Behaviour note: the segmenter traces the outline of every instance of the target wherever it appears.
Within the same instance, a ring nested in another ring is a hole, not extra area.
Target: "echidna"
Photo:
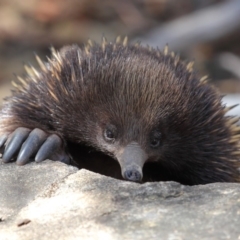
[[[37,57],[41,70],[37,71],[32,67],[26,65],[27,78],[18,77],[12,96],[6,99],[0,114],[0,147],[3,154],[2,158],[5,163],[16,159],[17,165],[23,165],[31,159],[39,162],[49,158],[76,165],[80,168],[86,168],[113,177],[138,182],[171,180],[190,185],[217,182],[240,182],[240,176],[238,170],[240,166],[239,152],[240,128],[237,124],[239,118],[224,116],[231,109],[224,106],[221,102],[221,95],[193,70],[192,62],[186,63],[165,48],[163,52],[136,44],[132,45],[128,44],[126,38],[122,41],[118,37],[115,42],[107,42],[104,38],[101,45],[89,41],[82,49],[76,45],[63,47],[59,52],[52,50],[52,57],[46,64]]]

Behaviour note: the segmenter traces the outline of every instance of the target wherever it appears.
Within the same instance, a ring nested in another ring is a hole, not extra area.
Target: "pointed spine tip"
[[[36,77],[40,77],[40,73],[32,66],[31,65],[31,69],[33,73]]]
[[[52,61],[48,56],[46,57],[49,64],[52,64]]]
[[[35,68],[34,70],[34,68],[27,65],[24,65],[25,71],[26,71],[28,75],[31,79],[33,82],[37,83],[37,81],[35,77],[37,76],[37,78],[39,74]]]
[[[233,132],[237,133],[240,132],[240,126],[235,125],[234,124],[232,128]]]
[[[12,86],[18,89],[19,89],[19,85],[14,81],[11,81]]]
[[[236,107],[240,106],[238,105],[240,104],[235,104],[233,105],[228,107],[224,107],[224,109],[223,110],[225,114]]]
[[[189,72],[192,72],[193,70],[194,61],[192,61],[188,63],[186,67]]]
[[[121,36],[117,36],[116,39],[115,43],[116,41],[116,44],[120,44],[121,42]]]
[[[50,50],[53,55],[57,53],[56,49],[52,46],[51,45]]]
[[[172,50],[171,55],[173,59],[175,56],[175,54]]]
[[[168,43],[164,48],[164,54],[165,56],[168,55],[168,49],[169,51],[168,45]]]
[[[200,77],[200,82],[203,83],[207,83],[208,75],[203,76],[201,79]]]
[[[75,70],[72,64],[71,67],[71,77],[72,81],[76,83],[77,79],[76,78],[76,76]]]
[[[176,67],[180,60],[180,59],[179,55],[176,55],[174,59],[174,63],[175,67]]]
[[[90,48],[87,44],[84,49],[86,54],[89,55],[90,53]]]
[[[62,66],[63,62],[62,63],[62,59],[58,51],[56,51],[56,50],[53,46],[51,47],[50,48],[52,55],[57,61],[60,66]],[[53,62],[48,58],[47,58],[50,64],[51,63]]]
[[[105,37],[103,37],[102,40],[102,49],[104,53],[106,48],[107,42],[107,41]]]
[[[78,58],[78,62],[80,67],[81,81],[83,82],[83,76],[82,67],[81,54],[80,50],[77,51]]]
[[[17,78],[23,86],[27,86],[27,84],[25,80],[19,76],[17,76]]]
[[[91,47],[93,47],[93,43],[91,39],[88,39],[88,45]]]
[[[38,55],[35,54],[35,57],[42,71],[47,72],[47,69],[45,65]]]
[[[137,41],[134,45],[135,47],[139,47],[140,45],[139,41],[138,43]]]
[[[28,65],[27,66],[25,63],[24,68],[27,74],[31,77],[34,75],[31,69]]]
[[[59,101],[57,97],[52,90],[48,89],[50,90],[48,90],[50,94],[53,98],[54,100],[55,98],[56,102],[60,102]]]
[[[128,44],[128,37],[126,35],[125,38],[123,40],[123,45],[125,48]]]
[[[238,121],[239,123],[240,117],[232,117],[228,119],[227,120],[227,124],[228,126],[232,126],[232,125],[237,123]]]

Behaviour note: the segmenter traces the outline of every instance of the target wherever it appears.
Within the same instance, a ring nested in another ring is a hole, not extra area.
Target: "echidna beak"
[[[131,142],[118,154],[117,158],[121,167],[122,176],[125,180],[137,182],[141,182],[141,181],[143,177],[142,169],[144,164],[147,159],[147,155],[137,142]]]

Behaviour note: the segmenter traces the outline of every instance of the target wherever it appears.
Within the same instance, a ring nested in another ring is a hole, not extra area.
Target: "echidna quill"
[[[107,42],[103,39],[101,46],[90,41],[82,49],[76,45],[63,47],[59,52],[52,49],[52,56],[47,63],[43,62],[37,57],[40,67],[40,72],[31,67],[26,65],[27,77],[18,79],[14,84],[15,88],[12,95],[6,99],[0,114],[0,147],[3,154],[2,158],[5,163],[15,160],[18,165],[23,165],[33,159],[38,162],[48,159],[57,160],[120,179],[138,182],[171,180],[190,185],[217,182],[240,182],[240,176],[238,170],[240,166],[239,153],[240,127],[237,126],[238,118],[224,115],[231,109],[224,106],[221,102],[221,95],[193,70],[193,63],[185,63],[172,53],[166,47],[163,52],[138,45],[129,45],[126,38],[122,41],[118,37],[115,42]]]

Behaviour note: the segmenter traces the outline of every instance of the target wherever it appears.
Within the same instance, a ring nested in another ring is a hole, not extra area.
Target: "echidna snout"
[[[127,180],[136,182],[140,182],[142,179],[143,175],[142,168],[148,157],[144,150],[141,148],[139,144],[135,142],[131,142],[126,146],[124,148],[117,156],[118,161],[121,167],[122,177]]]

